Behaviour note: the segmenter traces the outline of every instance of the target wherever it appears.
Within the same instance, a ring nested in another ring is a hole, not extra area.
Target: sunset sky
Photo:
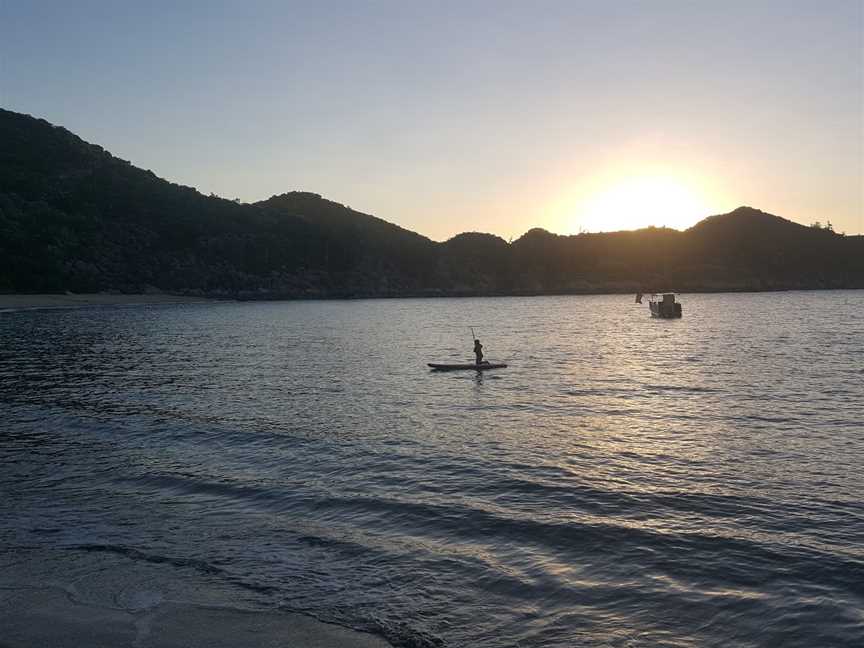
[[[861,0],[746,2],[599,1],[537,2],[131,2],[0,0],[0,106],[54,122],[161,177],[230,198],[253,201],[295,189],[311,191],[439,240],[467,230],[487,231],[509,238],[537,226],[561,233],[634,228],[651,224],[685,228],[706,216],[747,204],[803,223],[831,221],[839,232],[864,233],[864,20]]]

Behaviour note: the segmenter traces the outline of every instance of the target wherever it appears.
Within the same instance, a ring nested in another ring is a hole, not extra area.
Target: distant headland
[[[463,233],[441,243],[309,192],[292,192],[251,204],[241,204],[165,181],[46,121],[0,109],[0,293],[169,293],[196,296],[253,299],[580,294],[663,290],[696,291],[743,291],[842,288],[864,288],[864,236],[844,236],[827,227],[801,225],[747,206],[706,219],[685,231],[661,228],[561,236],[536,228],[510,243],[491,234]]]

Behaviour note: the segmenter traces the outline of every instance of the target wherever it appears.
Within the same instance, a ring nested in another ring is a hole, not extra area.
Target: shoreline
[[[212,298],[169,294],[164,293],[144,294],[117,294],[97,293],[67,294],[0,294],[0,311],[12,311],[99,306],[126,305],[130,306],[143,305],[201,303],[226,301]]]
[[[622,295],[635,294],[639,290],[622,290],[613,288],[608,290],[582,291],[497,293],[493,292],[435,293],[373,294],[346,294],[340,293],[309,295],[258,294],[254,296],[241,294],[234,296],[195,296],[164,293],[116,294],[103,293],[59,294],[0,294],[0,313],[34,310],[65,309],[98,306],[144,306],[149,305],[239,302],[320,301],[361,301],[365,300],[503,298]],[[857,291],[864,288],[838,288],[832,287],[812,288],[793,287],[765,289],[698,289],[688,288],[671,291],[680,294],[744,294],[806,292]]]
[[[0,626],[4,627],[0,648],[27,648],[31,646],[114,648],[125,646],[140,648],[231,648],[238,646],[253,648],[277,648],[285,646],[303,646],[309,648],[392,648],[391,644],[380,637],[318,620],[300,613],[271,611],[255,611],[174,601],[157,601],[155,605],[136,609],[109,607],[78,601],[67,591],[56,587],[40,587],[0,587]]]

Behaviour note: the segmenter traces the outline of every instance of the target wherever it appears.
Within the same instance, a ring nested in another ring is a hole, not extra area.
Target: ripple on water
[[[5,413],[0,445],[0,576],[5,582],[62,584],[90,602],[145,610],[173,601],[295,611],[383,635],[397,646],[859,646],[864,625],[864,443],[864,383],[855,350],[864,346],[864,324],[852,293],[686,295],[686,317],[672,326],[652,320],[626,296],[230,304],[0,314],[0,401]],[[425,361],[470,356],[463,323],[470,319],[491,357],[511,364],[496,374],[433,374]]]

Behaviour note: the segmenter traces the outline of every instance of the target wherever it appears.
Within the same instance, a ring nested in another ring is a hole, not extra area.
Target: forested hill
[[[511,244],[490,234],[468,233],[440,243],[308,192],[291,192],[252,204],[240,204],[165,181],[48,122],[0,109],[0,292],[135,292],[160,291],[253,298],[489,294],[527,294],[650,290],[743,290],[840,287],[864,287],[864,237],[839,235],[825,228],[805,227],[748,207],[707,219],[686,231],[652,228],[631,232],[558,236],[535,228]]]

